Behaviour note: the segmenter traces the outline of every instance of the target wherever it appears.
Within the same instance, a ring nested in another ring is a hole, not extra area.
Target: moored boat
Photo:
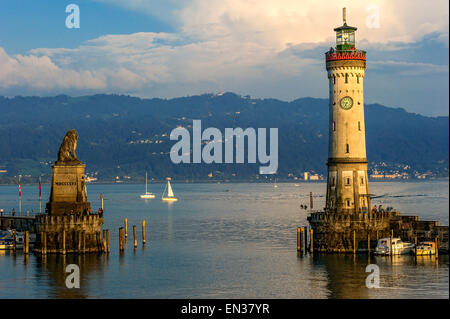
[[[434,242],[423,242],[418,245],[417,246],[415,250],[416,256],[426,256],[435,255],[436,253],[436,247]]]
[[[150,199],[155,198],[155,195],[153,193],[149,192],[148,191],[148,186],[147,177],[148,175],[146,171],[146,175],[145,190],[145,194],[141,194],[140,197],[140,198],[145,199]]]
[[[413,253],[415,245],[411,243],[404,242],[399,238],[392,238],[392,246],[391,243],[391,238],[383,238],[378,240],[377,246],[375,250],[375,255],[403,255]],[[392,252],[390,251],[392,247]]]
[[[10,250],[14,249],[14,243],[12,230],[6,230],[8,231],[3,231],[0,235],[0,250]],[[23,249],[23,243],[24,239],[23,237],[23,233],[17,232],[16,233],[16,249]]]

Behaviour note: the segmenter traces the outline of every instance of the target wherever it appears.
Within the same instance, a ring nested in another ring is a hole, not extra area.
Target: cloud
[[[443,34],[443,42],[448,36],[448,14],[449,4],[447,0],[429,0],[425,6],[422,1],[399,0],[394,1],[386,0],[342,0],[330,2],[329,0],[176,0],[163,1],[148,0],[96,0],[101,2],[111,4],[146,13],[166,21],[179,28],[179,31],[199,39],[218,39],[231,37],[245,41],[262,41],[282,48],[289,43],[320,42],[332,39],[331,28],[342,24],[341,9],[347,6],[347,20],[350,25],[358,26],[358,40],[369,39],[373,42],[413,42],[429,33],[436,32]],[[377,10],[379,14],[379,28],[370,27],[367,23]]]
[[[37,90],[72,89],[78,89],[87,88],[92,90],[105,88],[104,82],[100,79],[95,77],[91,71],[85,70],[79,72],[69,69],[63,69],[56,65],[48,56],[25,55],[17,55],[14,57],[9,57],[4,50],[0,46],[0,89],[6,89],[12,87],[21,87],[25,88],[30,87]]]
[[[425,11],[420,1],[338,1],[334,2],[313,0],[207,0],[170,1],[118,0],[96,0],[101,2],[152,15],[170,23],[175,31],[168,33],[143,32],[117,35],[111,34],[92,39],[75,48],[36,48],[23,55],[10,56],[0,47],[0,94],[9,94],[13,92],[47,94],[67,93],[73,95],[92,92],[123,93],[147,97],[153,96],[170,97],[223,90],[263,97],[271,97],[290,100],[303,96],[324,97],[327,93],[327,84],[322,55],[334,42],[333,28],[342,24],[341,8],[347,6],[347,22],[358,27],[357,36],[358,46],[368,50],[373,74],[394,75],[448,74],[448,62],[436,61],[424,61],[426,54],[422,42],[430,33],[435,36],[426,44],[433,48],[448,47],[448,2],[444,0],[430,0]],[[380,18],[380,28],[370,28],[365,24],[368,17],[367,7],[374,3],[379,6]],[[381,95],[379,102],[389,104],[390,97]],[[414,102],[413,93],[405,97],[405,103]],[[408,85],[407,81],[393,85]],[[448,100],[448,94],[442,97]],[[410,52],[421,52],[415,55]]]

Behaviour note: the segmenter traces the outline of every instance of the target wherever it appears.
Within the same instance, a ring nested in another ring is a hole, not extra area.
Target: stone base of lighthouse
[[[415,243],[417,237],[417,242],[428,241],[433,241],[437,238],[439,253],[448,253],[448,226],[439,226],[437,221],[422,221],[418,220],[418,216],[402,216],[398,211],[388,211],[390,212],[376,213],[372,212],[366,213],[346,214],[342,213],[318,212],[312,213],[307,218],[313,231],[313,251],[327,253],[367,253],[370,246],[370,251],[373,252],[377,244],[378,239],[391,237],[392,232],[394,237],[399,237],[404,241]]]

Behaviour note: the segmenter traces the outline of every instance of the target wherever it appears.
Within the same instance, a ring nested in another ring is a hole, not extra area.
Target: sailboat
[[[178,200],[179,199],[175,197],[170,183],[170,181],[168,178],[167,185],[167,186],[164,191],[162,197],[162,201],[173,202]],[[167,197],[164,196],[166,191],[167,188]]]
[[[146,177],[145,190],[145,194],[140,195],[140,198],[147,199],[155,198],[155,195],[147,190],[147,171],[146,173]]]

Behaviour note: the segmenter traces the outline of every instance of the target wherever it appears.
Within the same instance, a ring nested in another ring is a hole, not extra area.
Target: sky
[[[342,8],[347,7],[347,23],[358,28],[356,35],[356,48],[367,51],[367,67],[365,81],[365,102],[403,108],[407,111],[429,116],[449,116],[449,0],[430,0],[426,2],[414,0],[134,0],[0,0],[0,95],[8,96],[25,95],[49,96],[63,94],[74,96],[102,93],[128,94],[133,96],[166,98],[228,91],[257,98],[275,98],[288,101],[303,97],[328,98],[328,83],[323,53],[335,44],[334,27],[342,25]],[[65,13],[68,4],[76,4],[79,8],[80,28],[67,28],[66,20],[70,13]]]

